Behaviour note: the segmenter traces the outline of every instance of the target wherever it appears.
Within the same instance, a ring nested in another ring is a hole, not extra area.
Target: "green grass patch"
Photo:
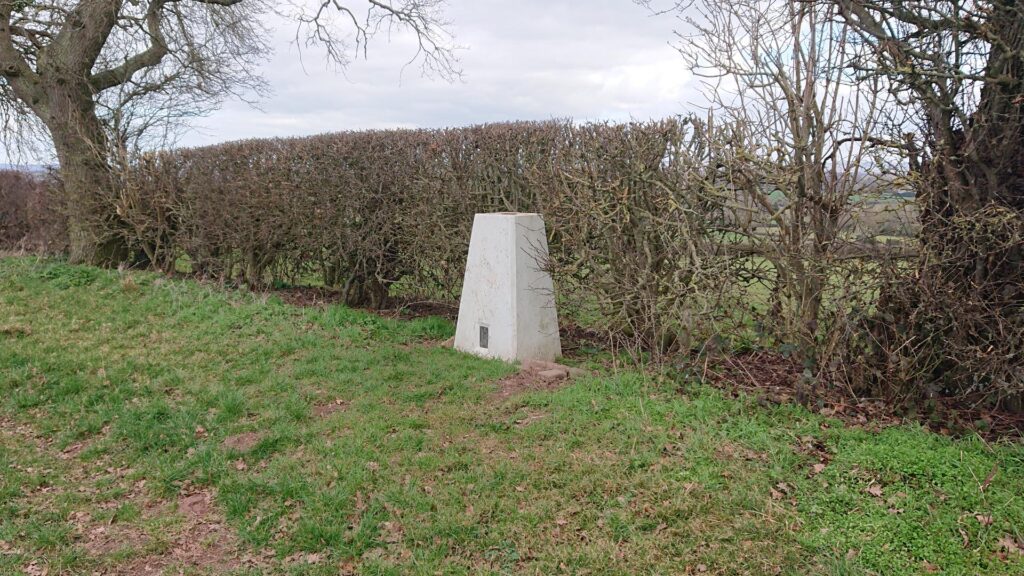
[[[118,273],[29,258],[0,259],[0,376],[0,573],[79,574],[153,561],[168,573],[309,574],[686,574],[916,574],[934,570],[950,574],[1007,574],[1024,572],[1024,555],[1007,545],[1024,541],[1024,448],[1019,444],[939,437],[913,425],[869,433],[792,406],[769,408],[698,385],[626,372],[595,374],[558,390],[496,399],[497,382],[515,367],[471,357],[435,345],[454,332],[445,320],[395,321],[338,306],[299,310],[271,297],[139,273]]]

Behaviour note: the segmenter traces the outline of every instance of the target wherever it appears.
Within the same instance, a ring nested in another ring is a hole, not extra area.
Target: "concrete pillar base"
[[[520,213],[476,214],[474,222],[460,306],[454,346],[459,350],[484,357],[502,359],[507,361],[528,360],[551,361],[561,356],[560,339],[552,278],[542,267],[548,254],[544,222],[538,214]]]

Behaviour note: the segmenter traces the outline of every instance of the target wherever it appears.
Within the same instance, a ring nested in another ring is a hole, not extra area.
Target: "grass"
[[[342,307],[298,309],[264,296],[138,273],[104,271],[31,258],[0,258],[0,574],[81,574],[104,570],[127,574],[147,563],[170,573],[307,574],[921,574],[1011,574],[1024,572],[1024,500],[1024,446],[940,437],[913,425],[876,431],[854,428],[794,406],[769,407],[692,383],[629,372],[600,372],[558,390],[496,400],[497,381],[516,370],[508,364],[472,358],[435,345],[454,331],[444,320],[391,321]],[[206,495],[210,506],[196,513],[193,502]],[[248,432],[249,445],[224,444]]]

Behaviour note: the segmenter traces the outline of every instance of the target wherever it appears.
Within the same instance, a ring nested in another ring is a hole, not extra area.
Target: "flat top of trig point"
[[[509,212],[508,212],[493,212],[489,213],[479,213],[475,216],[511,216],[515,217],[524,216],[539,216],[538,213]]]

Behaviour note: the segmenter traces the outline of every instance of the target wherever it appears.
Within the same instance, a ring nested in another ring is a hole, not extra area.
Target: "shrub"
[[[550,252],[537,258],[555,276],[561,317],[603,333],[611,344],[659,358],[678,352],[710,353],[749,346],[772,346],[799,359],[810,382],[837,382],[868,394],[980,394],[1002,399],[1020,390],[1019,322],[1004,322],[1002,334],[979,332],[990,298],[969,309],[952,305],[959,279],[916,287],[908,261],[917,249],[912,241],[876,243],[881,224],[905,222],[906,206],[876,199],[892,195],[881,186],[872,194],[833,194],[833,202],[792,203],[791,173],[775,167],[733,124],[679,118],[630,124],[508,123],[454,129],[347,132],[302,138],[253,140],[147,154],[126,163],[115,200],[119,226],[143,262],[170,272],[185,260],[194,274],[257,287],[309,283],[312,278],[340,291],[349,305],[382,306],[391,295],[450,301],[458,297],[474,213],[504,211],[539,212],[546,219]],[[965,221],[963,230],[1016,239],[1021,235],[1011,217],[1000,228]],[[828,218],[827,234],[807,234],[817,219]],[[989,292],[998,299],[1019,284],[1003,282]],[[909,332],[934,334],[925,342],[903,338]],[[955,264],[956,253],[935,260]],[[804,301],[815,305],[809,321]]]
[[[0,248],[9,249],[18,249],[50,253],[62,251],[66,245],[66,224],[61,212],[57,188],[59,184],[55,176],[51,175],[44,176],[13,170],[0,170]]]
[[[673,119],[658,122],[576,125],[566,122],[510,123],[455,129],[352,132],[301,138],[245,141],[204,148],[169,151],[140,158],[125,176],[118,208],[134,245],[157,265],[168,270],[183,255],[198,274],[261,286],[273,281],[296,282],[313,273],[343,292],[349,304],[380,306],[398,281],[408,293],[435,298],[454,298],[458,293],[474,213],[506,211],[540,212],[547,220],[551,253],[544,263],[560,280],[565,304],[594,319],[598,326],[645,349],[664,351],[694,344],[693,333],[702,332],[723,284],[719,276],[728,261],[717,258],[713,231],[723,218],[720,200],[707,184],[713,137],[699,120]]]

